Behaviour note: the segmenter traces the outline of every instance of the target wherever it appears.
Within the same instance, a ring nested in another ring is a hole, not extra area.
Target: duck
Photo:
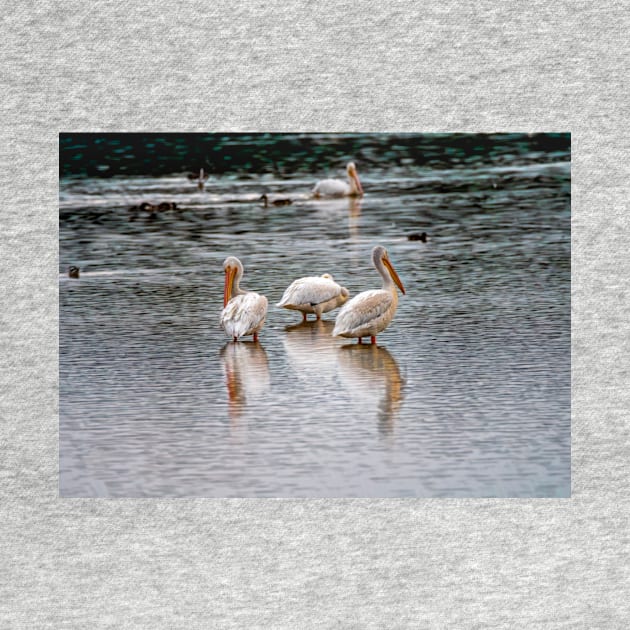
[[[427,242],[427,237],[428,239],[426,232],[423,232],[419,234],[417,233],[409,234],[407,238],[408,238],[409,241],[416,241]]]
[[[174,202],[162,202],[157,206],[157,210],[161,211],[176,210],[178,205]]]
[[[267,194],[262,194],[258,201],[263,201],[263,207],[267,208],[270,202],[273,206],[281,206],[290,205],[294,202],[289,198],[276,198],[269,202]]]

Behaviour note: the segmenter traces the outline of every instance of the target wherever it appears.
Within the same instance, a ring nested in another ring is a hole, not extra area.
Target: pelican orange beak
[[[226,307],[231,298],[233,280],[236,272],[236,268],[229,266],[225,271],[224,296],[224,308]]]
[[[364,193],[362,187],[356,168],[352,167],[350,170],[350,175],[355,183],[359,196],[363,196]]]
[[[355,173],[354,177],[357,188],[360,196],[363,196],[364,194],[361,183],[359,179],[358,174]]]
[[[386,257],[382,259],[385,266],[386,266],[392,278],[396,284],[403,294],[407,294],[406,293],[405,289],[398,275],[389,259]]]

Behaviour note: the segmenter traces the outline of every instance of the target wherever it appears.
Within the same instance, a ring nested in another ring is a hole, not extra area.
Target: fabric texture
[[[124,2],[41,2],[3,6],[0,178],[4,198],[0,234],[3,294],[0,334],[0,469],[2,496],[0,526],[0,627],[5,628],[483,628],[627,628],[630,620],[628,518],[629,393],[628,278],[628,98],[630,10],[627,2],[411,2]],[[557,500],[63,500],[58,498],[58,132],[63,131],[141,131],[571,131],[573,156],[572,219],[572,499]]]

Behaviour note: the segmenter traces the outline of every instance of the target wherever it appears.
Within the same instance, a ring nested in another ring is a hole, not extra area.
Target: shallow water
[[[183,175],[63,178],[60,183],[60,487],[61,496],[344,497],[495,497],[566,496],[570,495],[570,154],[535,152],[516,147],[511,158],[465,165],[357,164],[366,195],[363,200],[309,200],[308,191],[321,175],[343,176],[343,163],[333,172],[297,172],[294,176],[214,174],[201,192]],[[300,324],[301,314],[274,307],[288,284],[297,277],[330,273],[353,294],[381,286],[369,258],[374,244],[385,245],[407,291],[389,328],[378,337],[378,346],[358,346],[330,336],[336,311],[324,315],[324,321]],[[223,292],[222,260],[232,253],[246,266],[242,286],[269,296],[270,309],[259,343],[228,341],[218,324]],[[142,201],[176,201],[180,209],[153,216],[128,209]],[[293,205],[263,209],[257,199],[263,191],[291,196]],[[80,280],[69,279],[65,272],[70,263],[82,267]],[[428,242],[408,241],[409,234],[426,231]]]

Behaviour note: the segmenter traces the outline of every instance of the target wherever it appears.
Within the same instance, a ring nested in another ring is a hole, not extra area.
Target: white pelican
[[[317,320],[321,319],[321,315],[338,307],[345,303],[349,296],[349,291],[335,282],[332,276],[326,273],[319,277],[306,277],[295,280],[285,291],[281,301],[276,305],[288,309],[301,311],[303,315],[303,321],[306,321],[308,313],[315,313]]]
[[[393,318],[397,308],[398,300],[396,284],[404,295],[405,289],[388,256],[386,249],[381,246],[375,246],[372,252],[372,263],[383,279],[382,289],[365,291],[357,295],[344,306],[337,316],[333,336],[339,336],[351,338],[358,338],[358,343],[362,343],[362,337],[370,335],[372,344],[376,343],[376,335],[385,329]]]
[[[239,337],[253,335],[253,340],[258,342],[258,333],[264,325],[268,304],[267,298],[257,293],[241,289],[239,283],[243,274],[243,267],[241,263],[236,257],[230,256],[224,261],[223,266],[225,273],[224,298],[224,306],[220,319],[221,325],[227,334],[237,341]]]
[[[202,181],[208,178],[208,174],[205,173],[203,168],[200,168],[199,172],[192,172],[187,174],[188,179],[194,181]]]
[[[351,161],[347,166],[348,182],[338,179],[327,179],[317,182],[312,192],[314,197],[337,197],[350,196],[352,197],[363,196],[363,190],[357,172],[355,164]]]
[[[208,174],[205,173],[202,167],[198,173],[190,173],[187,175],[188,179],[197,182],[197,186],[200,191],[204,189],[205,180],[208,178]]]
[[[270,203],[275,206],[279,206],[290,205],[294,202],[289,198],[276,198],[270,202],[268,198],[267,194],[263,194],[259,199],[259,201],[263,201],[263,207],[266,208],[268,207]]]

